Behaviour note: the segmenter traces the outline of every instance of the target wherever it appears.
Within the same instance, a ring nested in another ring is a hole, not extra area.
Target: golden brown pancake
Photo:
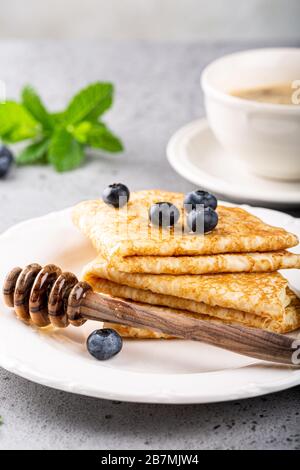
[[[184,275],[174,276],[170,275],[132,274],[122,273],[108,267],[104,259],[99,257],[85,268],[84,279],[91,284],[95,291],[152,305],[158,305],[203,316],[207,319],[218,319],[226,322],[267,329],[271,331],[283,333],[294,330],[300,327],[300,301],[294,292],[289,288],[287,280],[278,273],[256,273],[208,275]],[[142,337],[165,337],[146,330],[132,329],[128,327],[121,327],[120,331],[127,336]]]
[[[78,204],[73,211],[73,221],[91,241],[99,254],[104,257],[109,267],[128,273],[181,274],[198,274],[232,272],[268,272],[283,268],[300,268],[300,256],[285,250],[298,244],[298,238],[284,229],[270,226],[241,208],[219,206],[217,209],[219,217],[218,226],[210,233],[203,235],[189,233],[184,222],[185,217],[183,209],[179,221],[174,229],[161,228],[149,226],[148,213],[149,208],[153,203],[166,201],[174,204],[181,210],[183,206],[183,194],[156,190],[150,190],[132,193],[128,205],[121,209],[115,209],[100,200],[88,201]]]
[[[73,209],[73,221],[91,241],[100,256],[85,268],[84,277],[96,291],[117,297],[125,298],[151,305],[161,306],[162,315],[169,308],[175,311],[185,311],[187,315],[196,315],[208,320],[240,324],[282,333],[292,331],[300,327],[300,300],[288,286],[287,280],[276,271],[280,269],[300,268],[300,256],[286,250],[298,244],[297,237],[281,228],[270,226],[241,208],[218,206],[219,223],[213,231],[204,235],[189,233],[186,228],[182,194],[155,190],[132,193],[129,203],[121,209],[115,209],[100,200],[82,202]],[[181,210],[180,219],[174,228],[158,228],[149,224],[148,213],[150,206],[157,202],[171,202]],[[124,336],[143,338],[169,337],[151,330],[115,325]]]

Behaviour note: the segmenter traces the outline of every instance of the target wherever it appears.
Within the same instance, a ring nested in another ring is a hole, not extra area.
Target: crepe
[[[272,319],[271,317],[263,317],[256,315],[250,314],[240,311],[207,306],[206,304],[194,302],[183,299],[177,299],[171,296],[157,294],[132,288],[94,277],[88,277],[89,281],[95,292],[99,292],[107,294],[111,296],[124,298],[144,303],[148,302],[151,305],[166,306],[160,308],[162,316],[168,310],[181,312],[184,311],[188,314],[192,312],[199,318],[208,321],[214,321],[218,320],[222,323],[235,324],[260,328],[279,333],[286,333],[300,328],[300,304],[299,300],[291,290],[287,291],[290,299],[290,304],[285,309],[282,321]],[[116,329],[123,337],[143,339],[157,339],[161,338],[168,339],[173,337],[168,335],[147,329],[137,328],[116,324],[108,324],[104,325]]]
[[[219,223],[212,232],[204,235],[189,233],[186,228],[182,194],[154,190],[132,193],[130,202],[121,209],[115,209],[98,200],[82,202],[73,209],[73,221],[92,242],[99,255],[85,270],[84,278],[96,291],[117,297],[125,298],[151,305],[160,306],[162,314],[168,309],[214,321],[240,324],[282,333],[300,328],[300,300],[288,286],[287,280],[278,273],[277,269],[300,267],[300,256],[285,250],[298,244],[298,237],[280,228],[269,226],[243,209],[235,207],[218,206]],[[180,220],[173,229],[150,226],[148,215],[149,207],[156,202],[171,202],[181,210]],[[114,327],[125,336],[144,338],[169,337],[162,334],[144,329],[115,325]]]
[[[281,228],[270,226],[241,208],[218,206],[219,223],[212,232],[204,235],[189,233],[184,222],[183,197],[182,193],[174,193],[157,190],[150,190],[132,193],[129,203],[121,209],[115,209],[100,200],[86,201],[79,204],[73,209],[73,221],[78,227],[92,242],[96,250],[106,261],[109,267],[128,273],[179,274],[198,274],[232,272],[265,272],[280,269],[300,267],[300,256],[285,250],[298,244],[297,237]],[[152,204],[165,201],[171,202],[181,209],[181,216],[174,229],[153,227],[149,224],[148,211]]]
[[[192,256],[132,256],[122,257],[112,263],[113,268],[117,262],[118,270],[123,272],[134,273],[175,274],[183,274],[187,273],[192,274],[225,273],[246,272],[271,272],[283,269],[300,268],[300,255],[284,250],[280,251],[260,253],[259,252],[249,253],[232,253],[212,255]]]
[[[123,273],[110,268],[102,257],[99,257],[85,268],[84,279],[91,284],[95,291],[148,304],[162,306],[203,316],[207,319],[217,319],[231,323],[235,323],[282,333],[295,330],[300,327],[300,300],[288,286],[287,280],[279,273],[256,273],[205,275],[185,275],[175,276],[169,275],[135,274]],[[115,326],[123,335],[146,338],[166,336],[144,330]]]

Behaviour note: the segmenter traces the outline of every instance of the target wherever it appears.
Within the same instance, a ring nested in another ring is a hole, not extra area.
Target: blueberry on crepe
[[[216,211],[209,207],[200,210],[193,210],[188,214],[187,218],[187,222],[188,226],[193,233],[200,233],[198,234],[210,232],[217,226],[218,222],[218,215]]]
[[[119,183],[115,183],[108,186],[103,192],[102,198],[105,203],[112,206],[116,208],[120,208],[127,204],[129,200],[130,196],[130,192],[128,188],[123,184]]]
[[[198,209],[201,204],[204,208],[210,207],[214,210],[215,210],[217,206],[217,201],[216,197],[212,194],[206,191],[200,190],[196,190],[186,194],[184,201],[185,210],[188,212],[192,211],[190,210]]]
[[[161,202],[154,204],[150,207],[149,212],[149,219],[151,223],[160,227],[171,227],[175,225],[178,221],[180,216],[180,212],[175,205],[169,202]]]

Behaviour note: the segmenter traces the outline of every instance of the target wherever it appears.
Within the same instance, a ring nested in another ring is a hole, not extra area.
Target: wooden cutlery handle
[[[185,311],[179,313],[171,310],[111,297],[93,292],[91,286],[85,282],[78,282],[77,278],[71,273],[63,273],[56,265],[48,265],[43,268],[37,264],[31,264],[24,269],[16,268],[11,271],[6,278],[3,288],[3,293],[6,304],[14,309],[19,318],[26,321],[31,320],[36,327],[44,327],[50,324],[56,327],[63,328],[67,327],[70,323],[75,326],[80,326],[87,320],[105,321],[140,328],[147,328],[177,337],[199,341],[241,354],[262,360],[294,366],[299,366],[296,356],[297,343],[293,337],[272,333],[265,330],[226,324],[215,320],[205,321]]]

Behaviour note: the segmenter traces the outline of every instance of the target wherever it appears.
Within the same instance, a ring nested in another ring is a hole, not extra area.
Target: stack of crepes
[[[274,332],[284,333],[298,329],[300,325],[300,300],[288,285],[288,281],[279,273],[278,269],[300,268],[300,255],[285,250],[298,244],[297,237],[283,229],[270,226],[241,208],[218,206],[219,223],[212,232],[200,235],[186,232],[184,209],[181,210],[181,218],[173,229],[150,226],[148,212],[151,205],[158,202],[170,202],[183,209],[183,194],[152,190],[133,193],[128,204],[120,209],[116,209],[99,200],[82,202],[73,209],[73,222],[92,242],[98,254],[97,258],[84,268],[83,278],[92,285],[95,291],[141,303],[159,306],[162,316],[167,308],[199,316],[203,319],[267,329]],[[162,338],[167,336],[154,331],[118,325],[113,325],[123,336],[141,338]]]

